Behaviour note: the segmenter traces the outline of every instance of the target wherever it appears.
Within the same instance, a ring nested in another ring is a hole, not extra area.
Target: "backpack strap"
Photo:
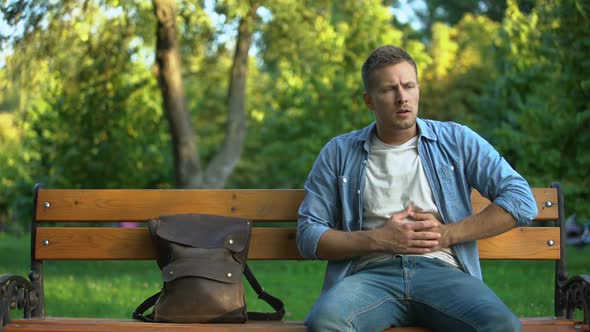
[[[263,300],[271,306],[276,311],[271,313],[263,312],[247,312],[248,319],[253,320],[269,321],[274,320],[281,320],[285,314],[283,302],[279,299],[264,291],[247,264],[245,266],[244,275],[258,296],[258,298]],[[146,322],[155,322],[153,318],[152,314],[144,315],[146,311],[153,307],[156,304],[161,292],[158,292],[141,303],[134,311],[132,318]]]
[[[244,274],[246,278],[258,296],[258,298],[263,300],[271,306],[275,311],[270,313],[262,312],[247,312],[248,319],[257,320],[281,320],[285,314],[283,302],[279,299],[264,291],[260,284],[257,280],[247,264],[245,266]]]
[[[145,316],[144,315],[146,311],[155,305],[161,293],[162,292],[159,292],[151,296],[144,301],[137,307],[133,313],[132,318],[146,322],[155,322],[153,318],[152,314]]]

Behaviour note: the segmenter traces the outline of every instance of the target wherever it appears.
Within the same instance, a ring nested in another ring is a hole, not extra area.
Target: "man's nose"
[[[407,97],[407,93],[401,88],[399,88],[397,92],[396,101],[397,103],[402,104],[406,103],[408,101]]]

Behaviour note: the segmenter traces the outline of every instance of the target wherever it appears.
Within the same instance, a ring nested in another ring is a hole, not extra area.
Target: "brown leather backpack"
[[[133,318],[153,322],[202,323],[242,323],[249,319],[260,320],[281,320],[284,314],[284,305],[279,299],[265,292],[255,278],[246,264],[249,247],[252,223],[248,219],[200,214],[165,215],[147,222],[156,254],[158,265],[162,272],[163,286],[160,292],[145,300],[133,313]],[[276,311],[272,313],[247,312],[242,279],[243,274],[247,279],[260,298],[266,301]],[[144,317],[144,313],[153,306],[152,313]]]

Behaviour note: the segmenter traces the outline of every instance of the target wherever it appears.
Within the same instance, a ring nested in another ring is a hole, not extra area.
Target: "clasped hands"
[[[379,251],[391,253],[410,254],[422,254],[432,252],[450,246],[450,240],[448,234],[448,226],[440,222],[433,214],[414,211],[411,204],[403,211],[392,215],[386,223],[380,228],[373,230],[373,237],[377,244]],[[412,220],[409,222],[403,222],[406,218]]]

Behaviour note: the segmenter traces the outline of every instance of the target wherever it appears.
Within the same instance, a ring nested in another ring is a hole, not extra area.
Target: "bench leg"
[[[3,327],[11,321],[10,312],[15,309],[24,310],[24,314],[25,318],[30,318],[34,309],[38,306],[39,301],[38,300],[37,292],[31,282],[21,276],[9,274],[0,275],[0,319]]]
[[[560,296],[557,304],[558,314],[572,320],[575,310],[582,310],[583,312],[585,324],[590,324],[590,275],[578,275],[580,276],[575,276],[567,280],[560,288]]]

